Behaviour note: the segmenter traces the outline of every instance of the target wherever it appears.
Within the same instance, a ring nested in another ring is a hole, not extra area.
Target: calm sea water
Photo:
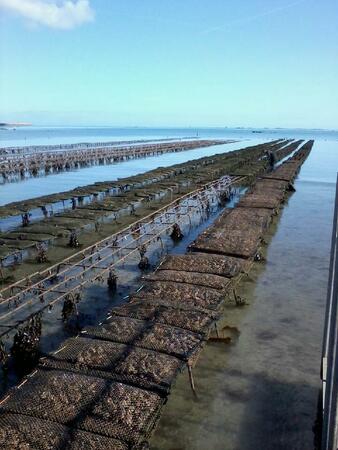
[[[125,140],[172,138],[188,137],[241,139],[250,139],[254,137],[260,137],[263,139],[279,138],[280,137],[309,138],[313,137],[320,139],[338,140],[338,131],[320,130],[290,129],[255,129],[233,128],[122,128],[100,127],[21,127],[14,129],[0,130],[0,147],[6,147],[11,146],[42,145],[87,142],[97,142]]]
[[[191,150],[175,153],[167,153],[162,155],[140,159],[129,160],[124,162],[111,165],[98,165],[92,166],[82,169],[77,169],[35,178],[28,178],[24,180],[16,182],[0,184],[0,206],[12,202],[36,197],[60,192],[65,191],[90,184],[100,181],[110,181],[143,173],[156,168],[160,166],[164,167],[185,162],[190,160],[225,152],[244,147],[243,142],[238,142],[233,144],[224,144],[215,146],[199,148]],[[256,139],[249,142],[251,145],[262,142]]]
[[[147,158],[142,160],[131,160],[119,164],[103,166],[95,166],[37,178],[30,178],[19,182],[0,184],[0,205],[36,197],[68,190],[100,181],[113,180],[142,173],[160,166],[167,166],[210,155],[224,152],[278,138],[315,139],[319,142],[338,142],[338,131],[270,129],[266,130],[206,128],[196,129],[188,128],[172,129],[131,128],[127,129],[107,128],[66,128],[24,127],[20,128],[0,131],[1,146],[37,145],[122,140],[178,138],[197,135],[201,138],[236,139],[240,141],[236,143],[211,147]],[[325,182],[327,175],[321,167],[326,162],[327,158],[331,158],[330,168],[334,169],[335,150],[333,150],[324,157],[319,153],[318,158],[318,163],[315,170],[318,178],[318,170],[323,172],[322,178]],[[262,131],[254,134],[253,131]]]
[[[303,166],[295,184],[296,192],[291,195],[269,233],[266,262],[256,265],[249,278],[243,282],[239,294],[247,300],[248,306],[243,308],[227,307],[222,324],[218,327],[227,326],[236,327],[240,335],[235,335],[232,344],[212,343],[207,346],[194,370],[197,398],[192,395],[186,373],[177,382],[151,443],[152,450],[312,450],[314,437],[312,429],[316,417],[318,396],[320,387],[320,368],[324,313],[326,297],[335,189],[338,166],[338,141],[324,138],[316,140],[313,150]]]
[[[314,448],[312,428],[315,419],[320,381],[321,344],[328,273],[330,240],[336,179],[338,167],[338,133],[334,131],[308,130],[262,130],[258,135],[251,130],[235,129],[128,129],[94,128],[48,129],[29,128],[0,132],[3,145],[31,145],[88,141],[150,139],[193,136],[218,138],[241,139],[233,148],[282,137],[315,139],[315,145],[295,184],[296,189],[282,210],[280,218],[271,229],[265,264],[257,265],[240,292],[250,304],[244,308],[228,308],[223,324],[237,327],[240,333],[231,345],[208,344],[194,371],[198,397],[192,396],[186,372],[180,377],[171,395],[157,430],[151,442],[151,450],[301,450]],[[68,189],[72,184],[79,185],[140,172],[162,165],[168,165],[208,154],[232,149],[227,145],[142,160],[114,166],[95,166],[87,169],[0,186],[0,197],[2,203],[41,194],[50,188],[52,192]],[[101,291],[93,286],[91,308],[100,308]]]

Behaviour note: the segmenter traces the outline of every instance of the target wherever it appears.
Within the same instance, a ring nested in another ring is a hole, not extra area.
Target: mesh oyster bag
[[[225,298],[225,293],[216,289],[206,287],[166,281],[148,281],[140,291],[133,295],[133,299],[144,299],[150,302],[157,302],[161,304],[184,309],[207,310],[218,310],[224,302]]]
[[[127,450],[130,448],[127,444],[115,439],[79,430],[72,429],[66,426],[51,421],[38,419],[34,417],[27,416],[19,414],[3,413],[0,416],[0,448],[3,450],[97,450]]]
[[[129,317],[137,319],[146,320],[161,323],[189,330],[190,331],[203,334],[207,334],[213,323],[219,319],[221,315],[221,313],[217,311],[204,311],[183,309],[154,303],[149,303],[145,300],[141,301],[131,299],[131,301],[123,305],[116,307],[111,310],[111,315],[115,315],[123,317]]]
[[[231,282],[231,280],[221,276],[212,274],[206,274],[197,272],[187,271],[165,270],[159,270],[155,272],[144,277],[144,280],[149,281],[169,281],[177,283],[190,284],[197,286],[202,286],[220,290],[223,290],[228,288]]]
[[[67,340],[61,350],[53,354],[49,355],[41,361],[42,367],[47,367],[94,375],[115,380],[141,388],[158,391],[162,393],[167,394],[178,373],[184,369],[186,363],[174,357],[147,349],[140,348],[119,343],[97,339],[90,339],[82,336],[77,338],[71,338]]]
[[[159,268],[159,271],[164,270],[188,271],[197,272],[205,274],[212,274],[232,278],[247,270],[247,264],[244,260],[237,258],[220,255],[215,255],[211,254],[194,252],[184,255],[175,255],[167,256]]]
[[[188,247],[192,251],[205,252],[209,253],[220,254],[245,258],[248,259],[253,258],[257,252],[261,241],[261,231],[256,228],[249,230],[233,230],[230,232],[220,229],[214,232],[210,235],[204,235],[203,233]]]
[[[200,350],[204,340],[202,335],[168,325],[137,320],[127,317],[114,316],[98,327],[86,327],[83,334],[96,338],[117,342],[127,343],[139,347],[163,353],[188,361],[191,356]],[[124,329],[128,329],[126,335],[132,338],[128,341],[124,333]]]
[[[6,412],[17,413],[66,425],[73,429],[86,431],[117,439],[129,444],[138,444],[149,436],[157,420],[164,401],[158,394],[117,382],[80,374],[53,370],[49,371],[40,369],[17,388],[13,389],[1,405],[0,412]]]

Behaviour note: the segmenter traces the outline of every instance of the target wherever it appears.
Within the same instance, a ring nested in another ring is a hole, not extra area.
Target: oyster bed
[[[18,413],[67,425],[77,429],[92,432],[136,444],[142,441],[142,436],[148,435],[163,404],[163,400],[158,394],[119,383],[85,375],[65,372],[38,370],[23,386],[15,389],[11,396],[2,403],[0,411]]]
[[[178,306],[174,307],[149,302],[145,299],[141,301],[134,300],[119,307],[114,308],[110,314],[123,317],[128,317],[160,323],[177,327],[201,334],[207,334],[212,324],[221,317],[221,312],[211,311],[201,311],[193,309],[183,309]]]
[[[261,231],[254,229],[244,235],[242,231],[236,230],[231,231],[231,234],[226,234],[220,230],[216,230],[209,236],[203,236],[203,234],[190,246],[190,250],[193,251],[203,252],[228,255],[249,259],[254,257],[257,251],[261,241]]]
[[[210,274],[222,276],[229,278],[235,277],[240,273],[247,270],[247,263],[236,258],[211,254],[199,253],[195,252],[194,254],[177,255],[173,256],[167,256],[157,271],[166,270],[172,270],[189,272],[189,271],[207,274]]]
[[[145,299],[151,302],[172,306],[176,305],[185,308],[215,310],[219,309],[224,299],[224,294],[217,289],[209,288],[187,284],[163,281],[147,281],[142,290],[133,296],[132,299]]]
[[[60,350],[42,360],[39,369],[17,388],[12,389],[9,395],[0,403],[0,444],[4,449],[19,448],[23,450],[33,448],[46,450],[63,448],[76,449],[138,449],[145,444],[155,426],[172,384],[185,364],[191,365],[195,362],[211,327],[221,315],[226,293],[249,267],[248,263],[254,259],[265,230],[269,224],[273,213],[270,206],[271,192],[279,207],[286,194],[288,187],[311,150],[313,142],[309,141],[286,162],[273,172],[259,180],[257,190],[253,187],[243,198],[242,206],[223,215],[189,247],[191,253],[167,257],[155,274],[148,276],[143,288],[130,298],[129,302],[113,309],[106,321],[100,326],[86,328],[80,337],[67,340]],[[259,198],[262,206],[246,208],[244,203],[255,197]],[[202,282],[217,285],[218,289],[202,286]],[[108,377],[122,377],[123,382]],[[154,386],[158,386],[159,392],[154,391]]]
[[[54,422],[39,419],[17,414],[4,413],[0,417],[0,448],[4,450],[12,450],[16,449],[25,450],[88,450],[128,450],[129,446],[121,441],[90,433],[83,431],[72,429]]]
[[[204,339],[199,334],[178,328],[162,324],[135,319],[127,317],[113,316],[105,322],[102,326],[96,327],[86,327],[84,333],[89,336],[95,338],[104,339],[115,342],[130,343],[138,347],[156,351],[177,357],[187,361],[192,354],[198,351]]]
[[[230,283],[230,279],[216,275],[212,274],[206,274],[198,272],[186,271],[162,270],[146,276],[143,278],[147,281],[169,281],[177,283],[184,283],[191,284],[197,286],[201,286],[208,287],[220,290],[226,289]]]
[[[12,268],[15,254],[20,255],[26,267],[25,260],[34,257],[36,242],[49,244],[48,255],[50,261],[56,263],[60,256],[60,252],[65,255],[65,245],[72,231],[76,229],[78,233],[93,235],[92,229],[100,222],[100,237],[110,235],[113,229],[118,232],[123,226],[120,221],[127,225],[135,220],[130,213],[132,207],[136,208],[139,218],[153,212],[152,208],[169,203],[173,193],[176,198],[182,193],[193,190],[207,182],[226,174],[245,175],[250,180],[254,168],[256,174],[264,172],[267,163],[260,159],[268,148],[278,154],[284,150],[285,141],[274,141],[221,154],[210,156],[164,168],[158,168],[142,174],[113,181],[102,182],[65,192],[14,203],[0,207],[0,221],[5,221],[11,216],[17,216],[17,228],[13,231],[0,232],[0,258]],[[31,213],[40,214],[39,219],[29,219],[28,225],[20,226],[22,216]],[[8,274],[16,278],[16,271],[7,269]],[[292,143],[285,147],[292,151],[296,144]],[[26,269],[32,270],[28,263]],[[42,209],[48,215],[42,215]]]

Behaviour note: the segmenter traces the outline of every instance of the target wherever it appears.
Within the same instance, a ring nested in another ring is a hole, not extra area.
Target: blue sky
[[[28,121],[38,125],[186,126],[230,126],[338,128],[338,2],[334,0],[134,0],[74,0],[67,10],[62,0],[0,0],[1,17],[0,22],[0,121]]]

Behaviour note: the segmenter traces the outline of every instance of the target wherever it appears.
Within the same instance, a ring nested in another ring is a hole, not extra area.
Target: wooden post
[[[197,395],[196,393],[194,380],[192,372],[192,368],[190,364],[188,362],[188,367],[189,379],[191,387],[192,390],[195,396]]]
[[[237,305],[238,301],[238,297],[237,296],[236,291],[237,290],[233,289],[233,293],[234,299]]]

